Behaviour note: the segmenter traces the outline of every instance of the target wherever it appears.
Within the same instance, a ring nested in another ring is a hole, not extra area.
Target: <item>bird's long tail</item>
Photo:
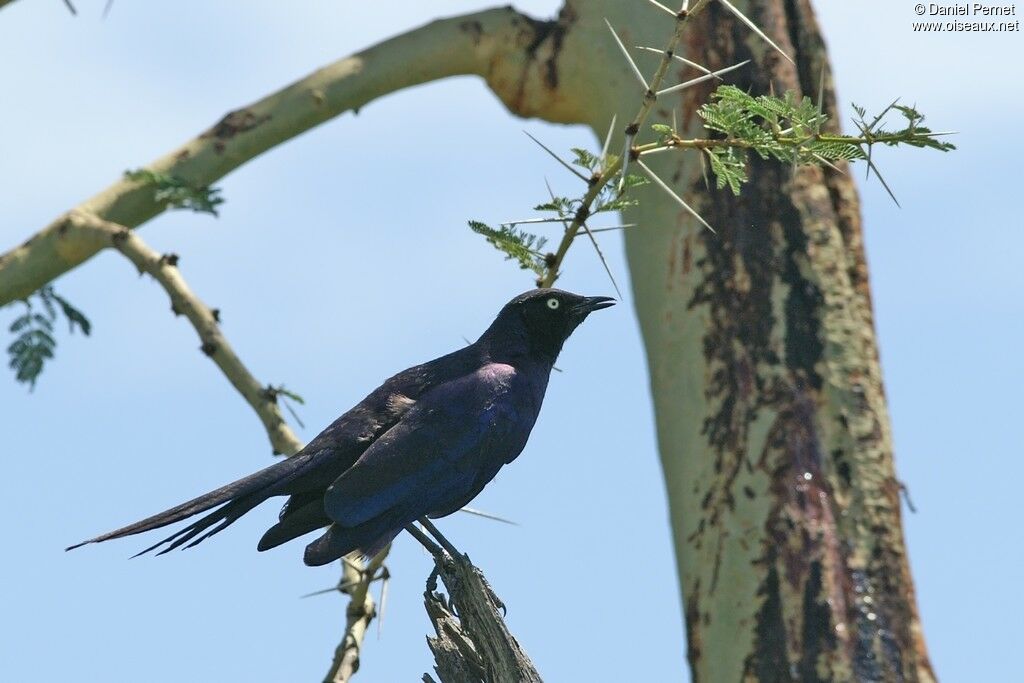
[[[121,528],[71,546],[65,550],[71,550],[84,545],[128,536],[167,526],[213,508],[221,507],[137,554],[141,555],[166,545],[159,555],[186,544],[190,547],[223,530],[247,512],[271,497],[288,493],[288,485],[309,468],[313,456],[303,454],[284,460],[248,476],[157,514]]]

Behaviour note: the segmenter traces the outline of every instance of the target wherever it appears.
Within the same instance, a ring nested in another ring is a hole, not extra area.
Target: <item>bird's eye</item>
[[[549,298],[546,302],[547,307],[552,310],[556,310],[559,308],[560,304],[559,300],[555,298]]]

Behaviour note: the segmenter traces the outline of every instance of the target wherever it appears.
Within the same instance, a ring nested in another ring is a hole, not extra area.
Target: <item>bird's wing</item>
[[[364,452],[358,461],[329,487],[323,500],[327,516],[343,527],[354,527],[389,511],[404,510],[405,516],[417,517],[448,506],[482,484],[478,481],[482,476],[489,480],[503,464],[516,456],[524,447],[537,415],[532,402],[528,400],[513,368],[503,364],[487,364],[475,372],[443,384],[424,394],[396,425],[382,435]]]

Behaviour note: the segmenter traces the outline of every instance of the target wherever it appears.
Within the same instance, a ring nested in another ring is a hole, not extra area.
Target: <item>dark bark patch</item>
[[[533,36],[525,51],[530,62],[535,61],[540,48],[547,40],[551,40],[551,53],[542,65],[544,83],[552,90],[557,89],[559,84],[558,61],[566,35],[578,17],[573,7],[568,3],[563,6],[556,20],[540,21],[525,16],[521,17],[529,23]]]
[[[802,380],[806,380],[816,391],[821,389],[822,380],[817,367],[823,356],[824,345],[819,334],[820,326],[819,311],[825,301],[820,289],[811,281],[801,274],[799,266],[800,259],[806,258],[808,243],[799,216],[791,203],[785,202],[782,207],[790,213],[779,217],[784,230],[785,244],[785,265],[780,279],[789,286],[785,304],[786,335],[785,340],[785,353],[786,363]]]
[[[700,637],[701,632],[699,626],[701,616],[699,606],[700,582],[699,579],[686,602],[685,617],[685,624],[687,643],[687,654],[688,660],[691,664],[692,682],[698,683],[697,673],[701,669],[695,664],[700,660],[702,651]]]
[[[744,672],[760,683],[788,683],[794,680],[786,655],[786,629],[782,609],[782,599],[780,593],[779,577],[775,567],[771,565],[764,582],[758,592],[759,596],[763,597],[763,603],[756,616],[754,651],[745,660]]]
[[[803,601],[802,647],[801,660],[799,666],[800,680],[805,683],[814,683],[825,680],[818,675],[817,664],[819,655],[836,649],[836,640],[830,607],[821,598],[824,586],[822,562],[815,561],[810,564],[810,570],[805,585]]]
[[[217,153],[223,153],[226,143],[237,135],[254,129],[271,119],[269,115],[259,116],[247,109],[241,109],[228,113],[210,129],[200,136],[204,139],[215,139],[214,148]]]
[[[468,20],[459,24],[459,29],[463,32],[470,36],[473,46],[475,47],[479,45],[481,41],[483,33],[483,27],[480,21],[476,20]]]

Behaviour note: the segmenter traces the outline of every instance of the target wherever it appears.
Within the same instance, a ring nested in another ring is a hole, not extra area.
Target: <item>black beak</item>
[[[575,306],[576,312],[583,317],[590,314],[592,312],[613,306],[616,302],[612,297],[598,296],[596,297],[587,297],[581,302]]]

